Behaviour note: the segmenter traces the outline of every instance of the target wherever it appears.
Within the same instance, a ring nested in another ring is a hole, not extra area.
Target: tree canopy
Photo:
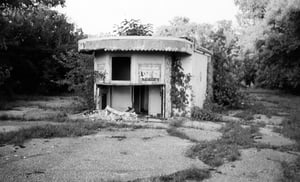
[[[144,24],[140,22],[142,21],[135,19],[131,19],[129,20],[125,19],[119,24],[121,25],[115,25],[113,32],[120,36],[151,36],[153,33],[153,28],[152,24]]]
[[[63,54],[69,50],[76,48],[77,40],[83,36],[83,32],[75,29],[73,24],[67,22],[67,17],[50,8],[60,5],[63,6],[65,1],[61,0],[0,0],[0,24],[1,28],[0,33],[0,56],[1,60],[0,67],[0,75],[6,75],[0,78],[2,87],[9,92],[19,92],[23,93],[30,92],[48,92],[65,87],[60,80],[62,80],[68,68],[64,66],[64,59],[61,59]]]
[[[250,22],[252,23],[241,24],[243,31],[240,37],[241,55],[247,62],[244,64],[252,65],[256,70],[256,81],[258,85],[275,88],[294,90],[300,90],[300,0],[258,0],[237,0],[235,1],[242,11],[242,22]]]
[[[217,22],[216,26],[208,24],[201,24],[190,22],[189,18],[183,17],[176,17],[170,21],[170,25],[165,25],[158,28],[157,35],[163,36],[167,36],[184,37],[194,42],[196,46],[202,46],[209,49],[213,51],[213,57],[212,55],[213,65],[213,101],[221,105],[226,106],[235,107],[240,105],[242,96],[239,91],[239,82],[237,74],[238,70],[237,66],[238,62],[237,61],[238,53],[239,49],[237,45],[237,36],[234,29],[232,27],[232,22],[224,20]]]

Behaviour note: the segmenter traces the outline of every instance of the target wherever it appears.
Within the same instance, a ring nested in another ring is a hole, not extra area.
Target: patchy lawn
[[[27,128],[23,128],[19,130],[15,131],[0,133],[0,145],[6,144],[10,144],[21,145],[26,141],[30,139],[37,138],[44,138],[67,137],[75,137],[87,135],[94,134],[100,129],[107,128],[131,128],[136,129],[142,127],[138,126],[125,124],[110,123],[102,121],[103,122],[93,122],[81,120],[77,121],[71,121],[67,123],[60,124],[58,125],[50,124],[39,126],[35,126]]]
[[[222,138],[216,140],[200,142],[191,147],[191,149],[187,152],[187,156],[194,158],[198,158],[199,159],[210,166],[217,167],[223,164],[227,161],[234,161],[238,159],[240,155],[239,148],[247,148],[252,147],[254,143],[253,136],[258,135],[258,127],[252,126],[245,128],[241,127],[239,123],[228,123],[220,130],[222,133]]]
[[[299,97],[282,94],[278,92],[270,92],[250,91],[253,103],[246,108],[229,116],[235,119],[216,123],[208,121],[192,121],[187,118],[175,118],[163,123],[145,123],[141,122],[131,123],[123,121],[114,123],[103,121],[71,120],[68,116],[79,111],[78,100],[70,97],[49,97],[30,100],[24,99],[7,105],[0,113],[0,118],[2,125],[17,123],[40,123],[13,131],[0,132],[0,171],[3,175],[3,179],[12,179],[22,181],[21,179],[30,179],[34,181],[38,179],[49,179],[54,180],[58,179],[80,181],[88,179],[95,180],[102,180],[99,175],[114,181],[148,181],[152,182],[173,181],[211,181],[225,179],[229,181],[237,181],[229,176],[237,173],[241,179],[262,180],[272,177],[278,180],[282,171],[282,181],[297,181],[299,177],[300,166],[299,159],[295,160],[295,152],[299,151],[292,141],[284,137],[285,136],[295,140],[299,144],[299,123],[300,113],[299,109],[300,101]],[[71,143],[61,147],[65,141],[72,141]],[[273,138],[279,139],[283,142],[274,142]],[[263,174],[259,170],[271,170]],[[46,120],[45,124],[39,124]]]
[[[157,177],[152,177],[145,179],[138,179],[131,181],[127,181],[130,182],[175,182],[192,181],[201,181],[210,177],[210,171],[206,169],[191,168],[176,172],[172,174],[159,176]]]
[[[45,121],[62,122],[66,119],[68,114],[77,113],[82,111],[83,107],[81,103],[80,98],[76,97],[68,96],[53,96],[49,97],[43,96],[29,96],[27,97],[23,96],[16,99],[18,100],[2,102],[0,104],[0,121],[10,120],[19,121]]]

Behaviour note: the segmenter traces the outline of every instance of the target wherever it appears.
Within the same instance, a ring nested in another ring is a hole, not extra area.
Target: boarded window
[[[112,57],[112,80],[130,80],[130,57]]]

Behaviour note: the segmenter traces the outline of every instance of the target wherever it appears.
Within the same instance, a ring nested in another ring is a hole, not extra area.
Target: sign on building
[[[96,71],[101,72],[105,72],[105,64],[103,63],[97,63],[96,66]]]
[[[139,64],[139,81],[140,83],[159,82],[161,81],[161,65],[159,64]]]

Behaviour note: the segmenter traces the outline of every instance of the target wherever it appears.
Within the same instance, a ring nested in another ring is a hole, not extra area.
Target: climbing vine
[[[191,79],[191,75],[189,74],[184,74],[181,62],[178,58],[174,58],[172,61],[171,70],[171,93],[172,111],[172,115],[174,115],[174,109],[177,109],[179,113],[183,115],[187,114],[185,109],[189,103],[188,98],[187,90],[191,87],[189,83]]]
[[[96,83],[99,79],[100,80],[104,82],[106,77],[107,72],[105,71],[94,71],[94,78]]]

